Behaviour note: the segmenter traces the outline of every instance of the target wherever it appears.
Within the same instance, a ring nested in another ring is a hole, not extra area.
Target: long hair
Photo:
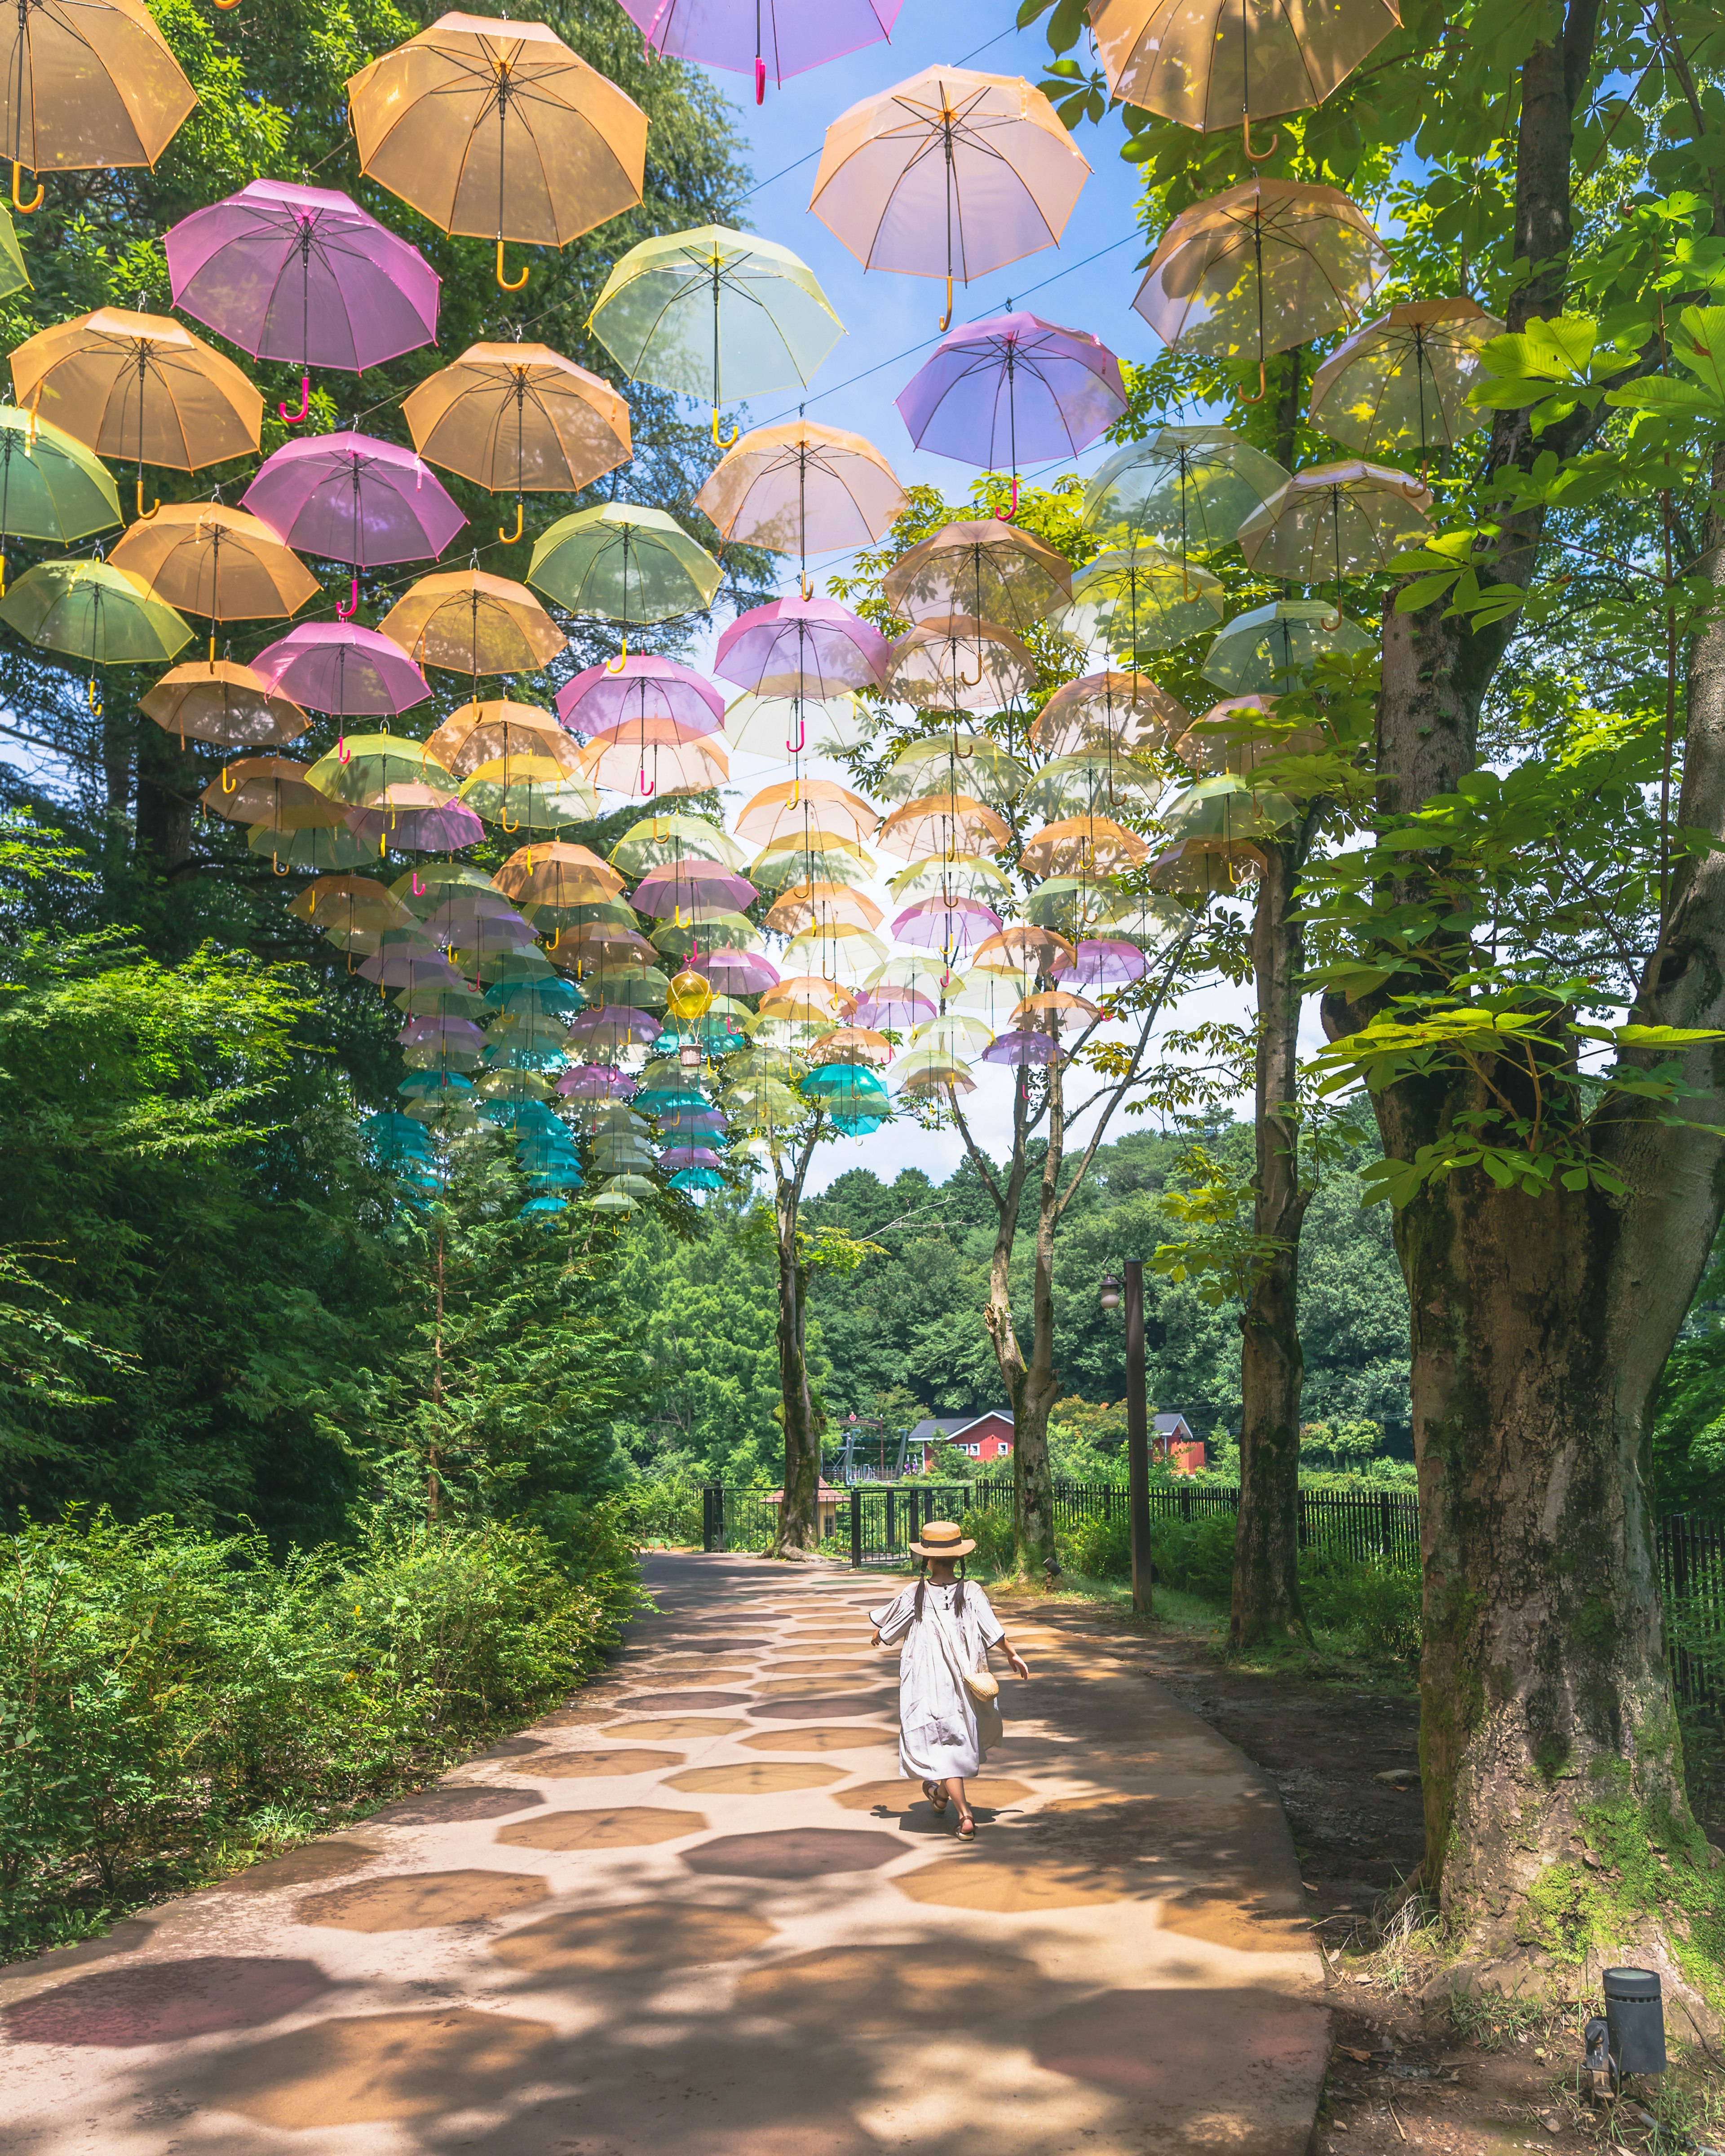
[[[919,1571],[914,1604],[913,1621],[920,1622],[923,1617],[925,1592],[927,1583],[927,1560],[926,1556],[919,1559]],[[955,1614],[962,1618],[964,1607],[965,1560],[962,1555],[957,1560],[957,1574],[953,1608]]]

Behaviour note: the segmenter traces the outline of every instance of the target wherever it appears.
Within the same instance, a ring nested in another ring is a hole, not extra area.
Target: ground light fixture
[[[1605,2015],[1591,2018],[1584,2027],[1584,2067],[1594,2073],[1595,2094],[1615,2094],[1625,2074],[1650,2075],[1665,2071],[1667,2065],[1660,1978],[1657,1972],[1630,1967],[1613,1967],[1601,1973]]]

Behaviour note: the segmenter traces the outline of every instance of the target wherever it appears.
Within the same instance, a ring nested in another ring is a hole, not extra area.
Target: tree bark
[[[819,1493],[821,1460],[820,1430],[809,1383],[806,1350],[808,1267],[798,1245],[800,1199],[819,1128],[802,1145],[789,1173],[775,1159],[775,1237],[778,1281],[778,1342],[784,1447],[783,1497],[773,1548],[774,1556],[813,1553],[819,1543]]]
[[[1298,1478],[1303,1362],[1298,1326],[1299,1238],[1309,1195],[1301,1191],[1296,1100],[1303,935],[1291,902],[1307,845],[1303,834],[1264,846],[1252,940],[1258,1021],[1255,1080],[1255,1264],[1242,1316],[1242,1412],[1240,1508],[1237,1517],[1229,1650],[1235,1654],[1275,1639],[1310,1640],[1298,1584]]]

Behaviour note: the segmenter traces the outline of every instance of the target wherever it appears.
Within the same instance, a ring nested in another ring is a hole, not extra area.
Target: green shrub
[[[964,1536],[978,1544],[971,1561],[973,1570],[983,1576],[1003,1573],[1011,1569],[1015,1554],[1013,1516],[1010,1506],[969,1507],[963,1513],[961,1523]]]
[[[1104,1581],[1127,1579],[1131,1575],[1131,1527],[1122,1502],[1111,1520],[1092,1516],[1081,1520],[1069,1532],[1056,1537],[1056,1553],[1063,1568],[1094,1579]]]
[[[665,1476],[627,1485],[614,1501],[619,1523],[636,1547],[659,1544],[700,1547],[703,1529],[701,1484],[691,1476]]]
[[[1226,1604],[1231,1599],[1236,1518],[1231,1512],[1204,1514],[1190,1520],[1156,1520],[1152,1524],[1151,1547],[1158,1578],[1170,1586]]]
[[[1375,1557],[1363,1560],[1318,1543],[1301,1553],[1300,1568],[1301,1598],[1308,1620],[1317,1630],[1341,1635],[1365,1655],[1417,1665],[1422,1639],[1420,1574],[1415,1570],[1395,1566]]]

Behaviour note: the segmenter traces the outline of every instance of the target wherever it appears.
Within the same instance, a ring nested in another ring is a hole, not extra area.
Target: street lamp
[[[1142,1260],[1124,1261],[1128,1486],[1128,1513],[1131,1540],[1132,1604],[1135,1614],[1151,1614],[1153,1609],[1153,1581],[1148,1499],[1148,1454],[1143,1313]],[[1111,1272],[1101,1281],[1098,1305],[1106,1313],[1119,1308],[1122,1299],[1120,1283]]]

